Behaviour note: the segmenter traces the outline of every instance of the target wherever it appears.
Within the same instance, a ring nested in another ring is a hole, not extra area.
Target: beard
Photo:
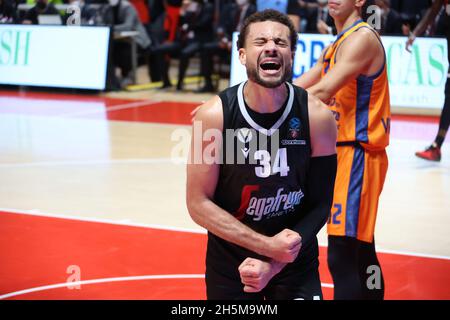
[[[284,65],[283,63],[284,69],[282,75],[277,79],[270,80],[266,80],[261,77],[257,69],[258,67],[247,66],[247,75],[248,79],[266,88],[272,89],[278,87],[286,82],[290,81],[292,77],[292,66],[290,65]]]

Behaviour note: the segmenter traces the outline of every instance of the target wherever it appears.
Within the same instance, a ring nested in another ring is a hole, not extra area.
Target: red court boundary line
[[[39,92],[27,91],[25,92],[9,90],[0,90],[0,97],[13,98],[18,98],[30,100],[53,100],[89,102],[112,102],[117,101],[124,102],[143,101],[146,99],[139,99],[116,97],[109,97],[105,95],[101,95],[93,93],[91,94],[84,94],[76,93],[72,94],[68,93],[59,93]]]
[[[154,104],[159,102],[181,104],[192,104],[201,105],[201,102],[189,101],[184,102],[167,100],[159,101],[143,99],[133,99],[114,97],[110,97],[99,95],[92,95],[55,93],[37,92],[19,92],[11,90],[0,90],[0,97],[5,97],[20,98],[30,100],[55,100],[87,102],[103,102],[108,105],[104,110],[108,112],[108,107],[112,107],[134,103],[144,103],[148,101],[149,105]],[[427,123],[439,123],[439,116],[429,115],[399,114],[392,114],[392,119],[395,121],[409,121]],[[89,110],[85,110],[86,113]]]
[[[411,115],[401,114],[394,114],[392,115],[391,116],[393,121],[404,121],[411,122],[432,123],[439,123],[439,116],[427,115],[417,115],[409,114]]]

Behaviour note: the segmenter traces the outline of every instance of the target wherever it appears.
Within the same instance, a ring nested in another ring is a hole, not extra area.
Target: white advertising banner
[[[447,50],[446,40],[441,38],[417,38],[410,54],[405,48],[406,37],[381,37],[386,53],[390,89],[391,105],[397,107],[430,108],[442,109],[444,101],[444,89],[448,71]],[[322,50],[334,40],[334,36],[315,34],[300,34],[293,68],[294,79],[300,76],[311,68],[319,58]],[[239,62],[236,44],[238,34],[235,32],[233,42],[230,87],[247,79],[245,68]]]
[[[106,81],[110,30],[108,27],[50,26],[0,25],[0,84],[39,86],[69,88],[104,90]]]

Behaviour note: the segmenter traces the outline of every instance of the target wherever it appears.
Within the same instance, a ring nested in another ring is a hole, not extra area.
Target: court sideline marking
[[[58,116],[65,117],[74,117],[88,115],[99,114],[106,113],[110,111],[115,111],[132,108],[150,106],[159,103],[164,102],[160,100],[154,101],[156,100],[145,100],[143,101],[136,101],[128,103],[121,104],[109,107],[105,107],[105,109],[103,110],[96,110],[70,113],[58,115]]]
[[[177,279],[203,279],[205,275],[197,274],[176,274],[172,275],[152,275],[136,276],[122,277],[104,278],[71,282],[67,282],[55,284],[36,287],[13,292],[2,295],[0,295],[0,300],[6,299],[12,297],[41,291],[45,291],[55,289],[67,287],[67,288],[79,286],[83,285],[87,285],[105,283],[129,281],[152,280]]]
[[[87,285],[105,283],[131,281],[154,280],[177,279],[204,279],[204,274],[177,274],[173,275],[148,275],[140,276],[118,277],[87,280],[71,282],[67,282],[43,286],[36,287],[13,292],[2,295],[0,295],[0,300],[2,300],[16,296],[23,295],[36,292],[62,288],[66,288]],[[321,282],[321,286],[325,288],[334,288],[334,284],[322,283]]]

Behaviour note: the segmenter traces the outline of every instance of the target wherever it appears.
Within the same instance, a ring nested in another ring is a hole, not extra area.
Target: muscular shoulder
[[[310,129],[312,156],[314,157],[331,155],[336,153],[337,126],[333,115],[326,105],[313,95],[309,94],[308,99],[308,106]]]
[[[200,106],[195,116],[194,121],[201,121],[204,129],[209,128],[213,128],[223,130],[223,119],[222,102],[219,96],[215,96]]]
[[[379,49],[381,49],[380,43],[378,39],[373,30],[367,27],[363,27],[349,35],[347,39],[343,42],[339,51],[339,55],[344,55],[353,58],[357,57],[362,58],[365,60],[375,56],[379,54]]]

